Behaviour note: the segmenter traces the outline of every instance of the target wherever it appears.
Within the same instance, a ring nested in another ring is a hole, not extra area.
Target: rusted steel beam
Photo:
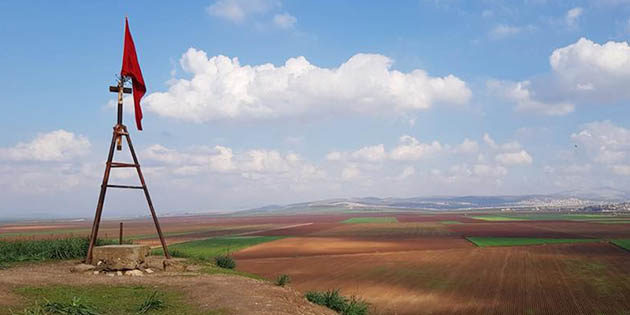
[[[158,235],[166,258],[169,259],[171,258],[160,226],[159,221],[155,212],[149,192],[142,172],[133,146],[129,134],[125,135],[132,157],[135,164],[137,165],[136,169],[143,188],[144,192],[153,220],[155,224]]]
[[[120,226],[119,239],[119,244],[122,245],[123,243],[123,222],[120,222]]]
[[[117,136],[116,128],[114,128],[107,161],[97,205],[94,222],[93,223],[87,255],[85,260],[87,264],[92,264],[92,251],[97,239],[100,222],[109,178],[110,175],[111,165],[113,159],[115,144]]]

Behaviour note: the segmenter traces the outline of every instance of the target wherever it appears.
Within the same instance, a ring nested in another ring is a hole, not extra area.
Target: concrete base
[[[97,266],[98,269],[105,270],[128,270],[140,268],[145,263],[145,257],[150,254],[150,247],[143,245],[108,245],[106,246],[102,246],[94,247],[93,254],[93,261]]]

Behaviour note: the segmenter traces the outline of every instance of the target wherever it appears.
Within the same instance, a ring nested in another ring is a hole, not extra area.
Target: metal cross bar
[[[108,184],[107,187],[110,188],[117,188],[134,189],[144,189],[144,187],[142,186],[136,186],[124,185],[120,185]]]
[[[137,167],[138,165],[130,163],[115,162],[111,162],[110,165],[113,168],[133,167]]]
[[[109,89],[110,92],[113,92],[118,93],[119,91],[119,87],[117,86],[110,86]],[[130,94],[132,93],[132,89],[127,87],[123,87],[123,93],[126,94]]]

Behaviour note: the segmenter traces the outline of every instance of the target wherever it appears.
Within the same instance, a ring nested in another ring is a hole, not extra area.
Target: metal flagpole
[[[107,188],[115,188],[142,189],[146,198],[166,259],[171,258],[156,214],[154,208],[139,162],[126,127],[122,122],[123,110],[123,94],[130,94],[133,89],[124,87],[125,78],[121,77],[117,86],[110,86],[109,91],[118,93],[117,119],[117,123],[113,128],[113,133],[100,192],[99,196],[94,220],[90,237],[88,251],[85,261],[88,265],[92,263],[92,253],[97,239]],[[121,168],[123,167],[132,167],[136,169],[141,185],[139,186],[119,185],[109,184],[109,179],[111,168]],[[128,144],[133,159],[133,163],[113,162],[115,149],[122,150],[122,137],[124,136]]]

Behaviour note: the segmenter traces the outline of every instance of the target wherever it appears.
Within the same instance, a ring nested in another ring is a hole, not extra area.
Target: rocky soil
[[[59,285],[87,286],[102,285],[120,286],[125,285],[138,285],[162,287],[166,287],[182,291],[189,297],[188,301],[199,306],[203,309],[215,310],[219,309],[226,310],[231,314],[256,314],[260,315],[283,314],[302,314],[306,315],[325,314],[337,314],[329,309],[310,303],[303,298],[303,294],[288,288],[278,287],[267,281],[258,280],[240,276],[216,274],[212,275],[199,273],[194,266],[175,268],[164,270],[153,270],[148,274],[145,269],[141,276],[110,275],[107,271],[95,274],[94,270],[89,270],[70,272],[78,263],[77,261],[62,261],[64,262],[24,264],[0,271],[0,305],[16,305],[21,303],[21,297],[12,293],[15,288],[26,286]]]

